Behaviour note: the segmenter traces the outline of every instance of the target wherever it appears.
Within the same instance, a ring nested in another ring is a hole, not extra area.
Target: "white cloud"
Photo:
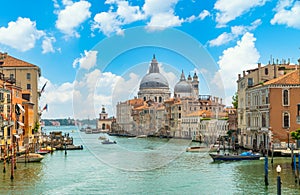
[[[122,22],[117,19],[117,14],[114,12],[110,11],[108,12],[103,12],[96,14],[94,18],[94,22],[92,25],[92,30],[97,29],[103,33],[104,35],[109,36],[113,33],[116,32],[120,32],[122,31],[121,26],[122,26]]]
[[[243,0],[234,0],[236,1],[228,0],[219,0],[214,4],[214,9],[218,11],[216,15],[216,17],[217,27],[221,27],[226,26],[227,23],[247,12],[251,9],[258,6],[262,6],[269,0],[247,0],[249,1]]]
[[[210,16],[210,12],[206,10],[203,10],[199,15],[198,17],[202,20],[203,20],[208,16]]]
[[[82,23],[91,16],[91,11],[90,13],[89,9],[91,6],[90,2],[85,1],[81,1],[74,3],[70,1],[66,1],[62,2],[66,5],[65,9],[58,12],[58,18],[56,22],[56,26],[60,31],[69,36],[72,36],[79,37],[79,35],[76,31],[75,29]]]
[[[235,26],[231,27],[231,32],[229,33],[225,32],[218,36],[217,38],[210,41],[209,42],[209,46],[211,47],[215,46],[219,46],[230,42],[234,40],[245,33],[248,32],[255,30],[261,23],[261,21],[262,20],[258,19],[253,22],[252,22],[250,26]]]
[[[142,8],[144,12],[147,17],[150,17],[150,22],[147,23],[147,28],[152,30],[156,30],[156,29],[160,30],[171,27],[180,26],[185,20],[176,16],[174,12],[175,6],[178,2],[178,0],[166,0],[162,1],[158,0],[145,0],[145,3]],[[187,21],[191,21],[191,18],[188,18]]]
[[[92,31],[97,29],[107,36],[109,36],[115,33],[122,35],[123,33],[123,27],[128,24],[138,21],[146,21],[148,29],[153,30],[163,30],[163,29],[177,26],[181,26],[185,22],[191,22],[197,19],[203,19],[210,14],[206,9],[197,16],[197,17],[193,15],[189,17],[185,18],[181,18],[175,14],[175,7],[179,0],[146,0],[142,7],[131,5],[129,1],[123,0],[106,0],[105,3],[111,5],[107,12],[101,12],[95,15],[93,23],[91,27]]]
[[[112,5],[109,11],[107,12],[102,12],[95,15],[93,24],[92,25],[92,30],[99,29],[104,35],[109,36],[116,32],[117,34],[122,35],[123,33],[122,26],[123,26],[130,23],[144,19],[145,15],[141,11],[139,6],[135,6],[129,5],[128,1],[122,0],[108,0],[104,3]],[[116,12],[113,11],[114,6],[114,4],[117,8]]]
[[[291,0],[284,0],[282,1],[278,1],[278,3],[276,9],[276,13],[271,21],[272,26],[273,25],[278,24],[288,25],[286,26],[300,29],[300,19],[299,21],[300,15],[300,2],[298,1],[295,2]]]
[[[223,51],[223,55],[219,57],[218,63],[220,68],[219,72],[215,75],[215,79],[212,81],[215,83],[219,81],[220,83],[220,78],[219,73],[223,81],[227,85],[224,85],[225,89],[226,89],[230,96],[232,96],[236,90],[236,85],[237,75],[243,71],[249,69],[254,68],[260,57],[260,55],[255,46],[256,39],[252,33],[246,32],[243,36],[240,41],[237,41],[237,44],[233,47],[227,49]]]
[[[156,30],[156,29],[160,30],[171,27],[180,26],[184,21],[184,20],[179,18],[179,16],[175,16],[172,12],[167,12],[163,13],[159,13],[152,16],[150,22],[147,23],[147,28],[151,30]]]
[[[42,52],[43,54],[47,53],[51,52],[49,53],[54,53],[55,51],[53,47],[52,43],[56,41],[57,40],[53,37],[44,37],[44,39],[42,43],[42,47],[43,51]]]
[[[37,29],[36,27],[36,23],[28,18],[24,18],[20,17],[16,21],[12,21],[8,23],[8,27],[7,28],[3,27],[0,28],[0,43],[21,51],[26,51],[31,49],[34,48],[36,41],[46,34],[42,31]]]
[[[82,54],[80,58],[76,58],[73,62],[73,68],[76,68],[78,64],[79,68],[87,69],[88,70],[96,65],[97,57],[97,55],[98,51],[86,51],[85,49],[84,54],[83,56]]]

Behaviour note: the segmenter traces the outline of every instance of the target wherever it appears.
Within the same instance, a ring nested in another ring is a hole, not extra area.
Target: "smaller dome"
[[[175,86],[174,89],[174,93],[192,93],[192,85],[188,82],[184,80],[183,81],[179,81]]]

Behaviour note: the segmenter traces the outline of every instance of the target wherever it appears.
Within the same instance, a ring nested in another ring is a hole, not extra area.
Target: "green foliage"
[[[33,129],[34,133],[37,133],[40,127],[40,123],[38,122],[36,122],[34,128]]]
[[[291,132],[291,135],[292,139],[296,140],[300,140],[300,129],[296,129],[298,130]]]
[[[238,96],[237,91],[232,98],[232,104],[235,109],[239,108],[238,107]]]

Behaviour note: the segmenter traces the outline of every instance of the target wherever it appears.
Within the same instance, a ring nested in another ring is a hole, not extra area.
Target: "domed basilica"
[[[150,65],[148,73],[142,79],[139,87],[138,98],[145,100],[143,101],[151,100],[155,102],[162,103],[166,100],[170,98],[170,92],[169,85],[167,80],[159,71],[158,63],[154,54]],[[199,84],[198,77],[195,72],[193,78],[189,75],[186,81],[186,79],[183,70],[179,82],[175,85],[174,92],[174,98],[183,98],[187,97],[191,98],[197,98],[199,94],[199,90],[198,88]]]
[[[170,98],[170,92],[169,85],[167,80],[159,71],[158,63],[154,55],[153,54],[153,58],[150,65],[149,69],[148,74],[145,75],[141,81],[139,88],[138,97],[139,98],[143,99],[145,101],[150,100],[161,103],[165,100]]]

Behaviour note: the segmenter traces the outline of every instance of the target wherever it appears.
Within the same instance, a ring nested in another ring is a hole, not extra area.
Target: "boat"
[[[44,150],[40,149],[35,152],[35,153],[43,155],[50,153],[50,151],[48,150]]]
[[[251,152],[244,152],[239,155],[225,154],[209,154],[213,159],[213,161],[232,161],[249,160],[259,160],[261,156],[259,155],[261,154],[255,154]]]
[[[48,147],[40,148],[40,150],[47,151],[52,152],[50,151],[54,151],[57,149],[55,147],[47,146]]]
[[[213,152],[217,151],[217,148],[213,145],[209,146],[211,147],[201,146],[191,146],[187,148],[186,147],[186,152]]]
[[[136,136],[136,138],[146,138],[148,136],[146,135],[140,135]]]
[[[115,141],[105,140],[100,143],[104,144],[116,144],[118,142]]]
[[[108,139],[104,136],[101,136],[97,139],[101,140],[105,140]]]
[[[39,162],[44,158],[41,154],[33,153],[28,153],[30,154],[25,154],[18,156],[16,162],[19,163],[35,162]]]

